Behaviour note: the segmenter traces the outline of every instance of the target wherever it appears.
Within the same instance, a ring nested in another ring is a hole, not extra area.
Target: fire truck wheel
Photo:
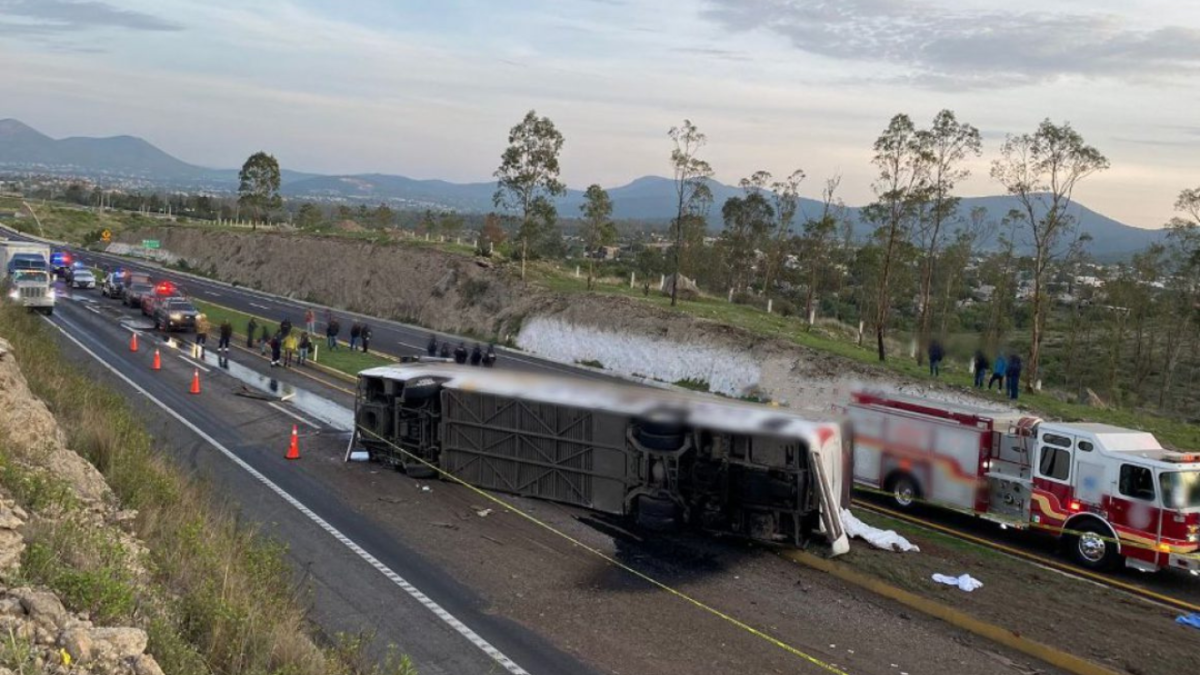
[[[921,495],[919,486],[911,475],[902,473],[895,476],[890,480],[888,489],[892,496],[892,500],[895,505],[902,509],[911,509],[919,500]]]
[[[1070,537],[1070,553],[1073,560],[1078,564],[1086,568],[1099,571],[1112,569],[1116,567],[1120,559],[1115,542],[1111,541],[1112,533],[1099,523],[1089,519],[1082,522],[1073,528],[1079,533]]]

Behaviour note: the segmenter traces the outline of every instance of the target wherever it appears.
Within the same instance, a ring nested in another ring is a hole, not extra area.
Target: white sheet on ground
[[[956,577],[943,574],[933,574],[932,579],[937,582],[957,587],[964,591],[969,592],[982,587],[983,583],[967,574]]]
[[[858,519],[848,509],[842,509],[842,519],[846,532],[852,538],[857,538],[865,540],[873,546],[880,549],[904,552],[919,552],[919,547],[910,542],[902,536],[891,530],[883,530],[870,526]]]

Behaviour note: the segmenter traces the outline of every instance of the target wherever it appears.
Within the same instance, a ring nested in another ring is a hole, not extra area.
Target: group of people
[[[1013,400],[1018,399],[1020,380],[1023,364],[1020,356],[1014,353],[1006,357],[1002,352],[998,352],[994,360],[989,363],[989,359],[982,350],[977,350],[974,357],[975,383],[975,388],[984,388],[984,378],[990,370],[991,376],[987,383],[987,389],[991,391],[993,383],[997,385],[997,389]]]
[[[439,356],[443,358],[451,358],[452,354],[456,363],[461,364],[469,363],[474,366],[492,367],[496,360],[495,345],[489,344],[485,352],[479,343],[475,344],[472,350],[468,352],[465,343],[461,342],[452,351],[448,341],[439,343],[436,336],[431,334],[427,347],[427,355],[432,356]]]
[[[211,329],[211,324],[206,315],[202,313],[197,315],[195,326],[196,336],[195,341],[198,357],[203,359],[206,353],[208,333]],[[219,327],[218,359],[223,360],[227,358],[233,331],[232,323],[226,318]]]
[[[1023,364],[1019,355],[1012,353],[1006,357],[1002,351],[998,353],[994,360],[990,360],[982,349],[978,349],[973,358],[974,382],[975,388],[984,388],[984,381],[990,371],[991,375],[986,386],[989,391],[996,385],[998,390],[1013,400],[1018,399],[1020,379]],[[928,355],[930,375],[937,378],[940,374],[940,367],[945,355],[943,347],[937,340],[932,340],[928,348]]]
[[[349,347],[352,351],[360,348],[364,353],[368,353],[372,332],[370,326],[365,322],[355,321],[351,326],[349,333]],[[338,339],[341,329],[340,321],[327,311],[325,335],[326,334],[327,347],[332,351],[338,349],[339,344]],[[315,328],[315,320],[311,323]]]
[[[290,320],[286,319],[282,320],[277,330],[272,334],[268,326],[264,324],[261,328],[253,316],[249,321],[247,329],[247,347],[253,349],[257,343],[261,355],[266,355],[268,348],[271,354],[270,363],[272,367],[290,367],[294,364],[301,366],[306,364],[313,345],[310,331],[295,331]]]

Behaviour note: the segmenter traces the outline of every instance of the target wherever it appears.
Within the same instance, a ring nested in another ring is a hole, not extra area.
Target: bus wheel
[[[650,531],[665,532],[677,529],[678,525],[678,507],[672,500],[642,495],[637,500],[636,522],[641,527]]]
[[[1070,556],[1078,564],[1086,568],[1097,571],[1107,571],[1115,568],[1120,560],[1116,542],[1112,540],[1111,532],[1097,522],[1091,519],[1083,521],[1076,529],[1076,534],[1070,535]]]

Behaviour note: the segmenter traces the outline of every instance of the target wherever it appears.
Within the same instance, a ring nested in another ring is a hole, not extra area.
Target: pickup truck
[[[164,332],[169,332],[175,330],[190,331],[195,329],[198,313],[193,304],[185,298],[179,297],[165,297],[156,301],[153,316],[155,328]]]

